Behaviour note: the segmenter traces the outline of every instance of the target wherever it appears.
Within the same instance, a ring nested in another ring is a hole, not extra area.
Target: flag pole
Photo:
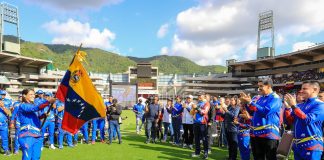
[[[79,52],[82,46],[82,42],[79,47],[72,60],[69,66],[72,64],[76,56]]]
[[[47,119],[48,115],[53,107],[54,102],[53,104],[52,102],[46,114],[45,113],[45,117],[40,128],[42,128],[45,123],[46,119]],[[77,52],[75,53],[73,58],[69,66],[72,64],[76,56],[79,52],[82,46],[82,43],[81,43],[77,50]]]

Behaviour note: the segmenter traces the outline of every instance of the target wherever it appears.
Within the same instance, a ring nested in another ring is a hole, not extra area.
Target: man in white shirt
[[[193,96],[191,95],[187,95],[185,103],[181,106],[183,106],[183,111],[182,122],[184,131],[183,138],[184,139],[183,148],[190,147],[188,148],[193,149],[193,140],[194,136],[193,129],[193,117],[190,113],[190,112],[192,108],[193,102]]]

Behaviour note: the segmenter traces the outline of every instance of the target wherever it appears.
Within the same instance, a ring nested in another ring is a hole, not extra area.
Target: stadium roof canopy
[[[248,61],[229,63],[229,72],[233,74],[233,76],[244,76],[242,77],[251,76],[259,76],[277,74],[287,72],[299,71],[312,69],[316,68],[320,68],[324,66],[324,44],[320,44],[309,48],[286,54],[282,54],[277,56],[267,58]]]
[[[0,52],[0,72],[4,72],[23,73],[39,73],[39,70],[50,63],[52,63],[52,61],[45,60],[22,56],[21,55],[13,54],[8,53]]]

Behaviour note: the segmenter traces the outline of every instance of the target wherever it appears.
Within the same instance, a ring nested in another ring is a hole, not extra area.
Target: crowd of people
[[[220,146],[225,145],[228,149],[228,159],[233,160],[237,159],[238,149],[242,160],[251,160],[250,154],[252,153],[254,160],[276,160],[278,146],[282,136],[285,131],[292,130],[294,138],[292,147],[294,151],[294,158],[298,160],[301,159],[314,160],[321,159],[323,149],[322,128],[322,122],[324,119],[324,92],[320,92],[320,86],[318,82],[314,81],[305,81],[296,95],[288,94],[278,94],[272,90],[273,82],[270,78],[258,82],[258,86],[259,94],[252,97],[248,94],[242,93],[238,95],[230,97],[212,97],[208,94],[201,92],[197,94],[196,102],[191,94],[185,97],[176,97],[175,101],[168,99],[166,104],[160,104],[157,96],[143,104],[143,100],[140,99],[133,109],[136,115],[136,132],[140,133],[142,127],[145,126],[146,143],[155,143],[159,142],[164,143],[168,141],[176,146],[187,148],[194,151],[191,156],[198,158],[202,152],[204,159],[207,159],[215,142]],[[201,152],[201,144],[204,148]]]
[[[64,136],[66,136],[66,142],[68,147],[75,147],[79,142],[84,143],[95,144],[97,140],[102,143],[106,143],[105,136],[105,126],[107,121],[109,124],[108,131],[109,137],[108,144],[112,144],[113,140],[118,138],[118,143],[122,144],[120,128],[122,108],[112,96],[105,100],[106,112],[106,118],[98,118],[85,123],[77,134],[73,135],[67,132],[62,129],[62,122],[65,108],[64,103],[57,99],[53,93],[39,90],[35,93],[32,89],[24,89],[21,95],[19,95],[18,100],[14,102],[10,99],[5,98],[7,94],[5,90],[0,90],[0,133],[2,148],[4,151],[4,155],[8,156],[11,155],[9,144],[10,136],[14,137],[12,140],[14,145],[12,150],[14,154],[17,154],[21,148],[23,154],[22,159],[26,160],[33,159],[40,159],[41,152],[44,144],[48,144],[49,149],[57,149],[54,144],[55,134],[57,132],[57,137],[58,149],[63,149],[63,144]],[[79,141],[79,134],[84,135]],[[89,130],[91,133],[91,140],[89,137]],[[97,130],[100,131],[97,137]],[[91,126],[91,130],[87,128]]]
[[[273,82],[270,78],[258,81],[259,94],[254,96],[244,93],[229,97],[218,97],[200,92],[196,95],[197,99],[190,95],[183,97],[178,96],[174,99],[167,99],[167,104],[160,104],[158,96],[153,96],[145,100],[140,98],[133,108],[136,118],[136,133],[140,134],[143,127],[145,128],[146,144],[153,143],[171,143],[175,146],[186,148],[193,151],[191,157],[199,157],[202,153],[203,159],[207,159],[212,151],[212,146],[217,143],[219,147],[228,147],[228,160],[237,160],[238,151],[242,160],[251,160],[251,152],[254,160],[275,160],[280,141],[286,141],[280,138],[285,130],[291,130],[294,138],[292,144],[295,159],[301,159],[314,160],[321,159],[323,148],[323,128],[322,123],[324,119],[324,93],[320,91],[320,84],[315,81],[305,81],[298,92],[294,95],[288,93],[279,95],[272,90]],[[78,142],[78,134],[72,135],[62,130],[62,120],[64,113],[64,103],[57,100],[53,94],[39,90],[35,93],[32,89],[24,89],[18,101],[14,102],[6,98],[6,92],[0,89],[0,133],[4,155],[10,155],[8,143],[10,134],[15,134],[13,151],[16,155],[21,148],[23,155],[22,159],[40,159],[41,150],[47,142],[50,149],[56,149],[54,142],[55,129],[58,133],[58,148],[63,150],[63,140],[66,135],[67,147],[75,147]],[[88,121],[80,128],[80,132],[83,136],[81,143],[96,143],[96,140],[105,143],[105,123],[109,122],[108,133],[108,144],[112,143],[114,138],[118,139],[118,143],[122,144],[120,129],[122,107],[118,104],[117,100],[110,96],[105,102],[107,117]],[[92,133],[89,139],[89,129]],[[99,133],[97,140],[97,129]]]
[[[312,69],[314,70],[300,71],[301,72],[296,71],[291,74],[292,75],[283,75],[279,77],[273,76],[272,75],[273,83],[276,84],[284,84],[288,82],[302,82],[308,80],[319,80],[324,79],[324,72],[318,72],[318,70]]]

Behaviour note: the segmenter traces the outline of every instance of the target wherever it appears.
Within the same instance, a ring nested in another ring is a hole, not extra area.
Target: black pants
[[[237,135],[239,134],[236,132],[232,132],[226,131],[226,140],[227,138],[229,153],[228,151],[229,159],[230,160],[236,160],[237,158],[238,141]]]
[[[196,122],[193,126],[194,130],[195,144],[195,154],[198,155],[199,155],[201,150],[200,145],[200,140],[202,140],[203,141],[204,151],[205,154],[208,154],[208,149],[207,132],[207,124],[196,124]]]
[[[214,140],[214,139],[213,135],[216,134],[217,134],[217,126],[215,125],[217,125],[215,122],[210,125],[208,125],[208,149],[211,150]]]
[[[174,139],[176,144],[180,144],[180,138],[181,134],[180,136],[181,124],[181,118],[179,117],[172,117],[172,124],[174,132]]]
[[[252,138],[251,136],[251,145],[254,158],[254,160],[277,160],[276,155],[276,153],[279,141],[278,140],[266,139],[267,138],[254,137]]]
[[[188,145],[192,145],[193,143],[193,139],[194,135],[193,130],[193,124],[183,124],[184,133],[183,134],[184,143]]]
[[[156,127],[157,133],[156,134],[158,135],[156,135],[157,139],[161,141],[163,138],[162,124],[162,120],[159,120],[157,124],[157,129]]]

